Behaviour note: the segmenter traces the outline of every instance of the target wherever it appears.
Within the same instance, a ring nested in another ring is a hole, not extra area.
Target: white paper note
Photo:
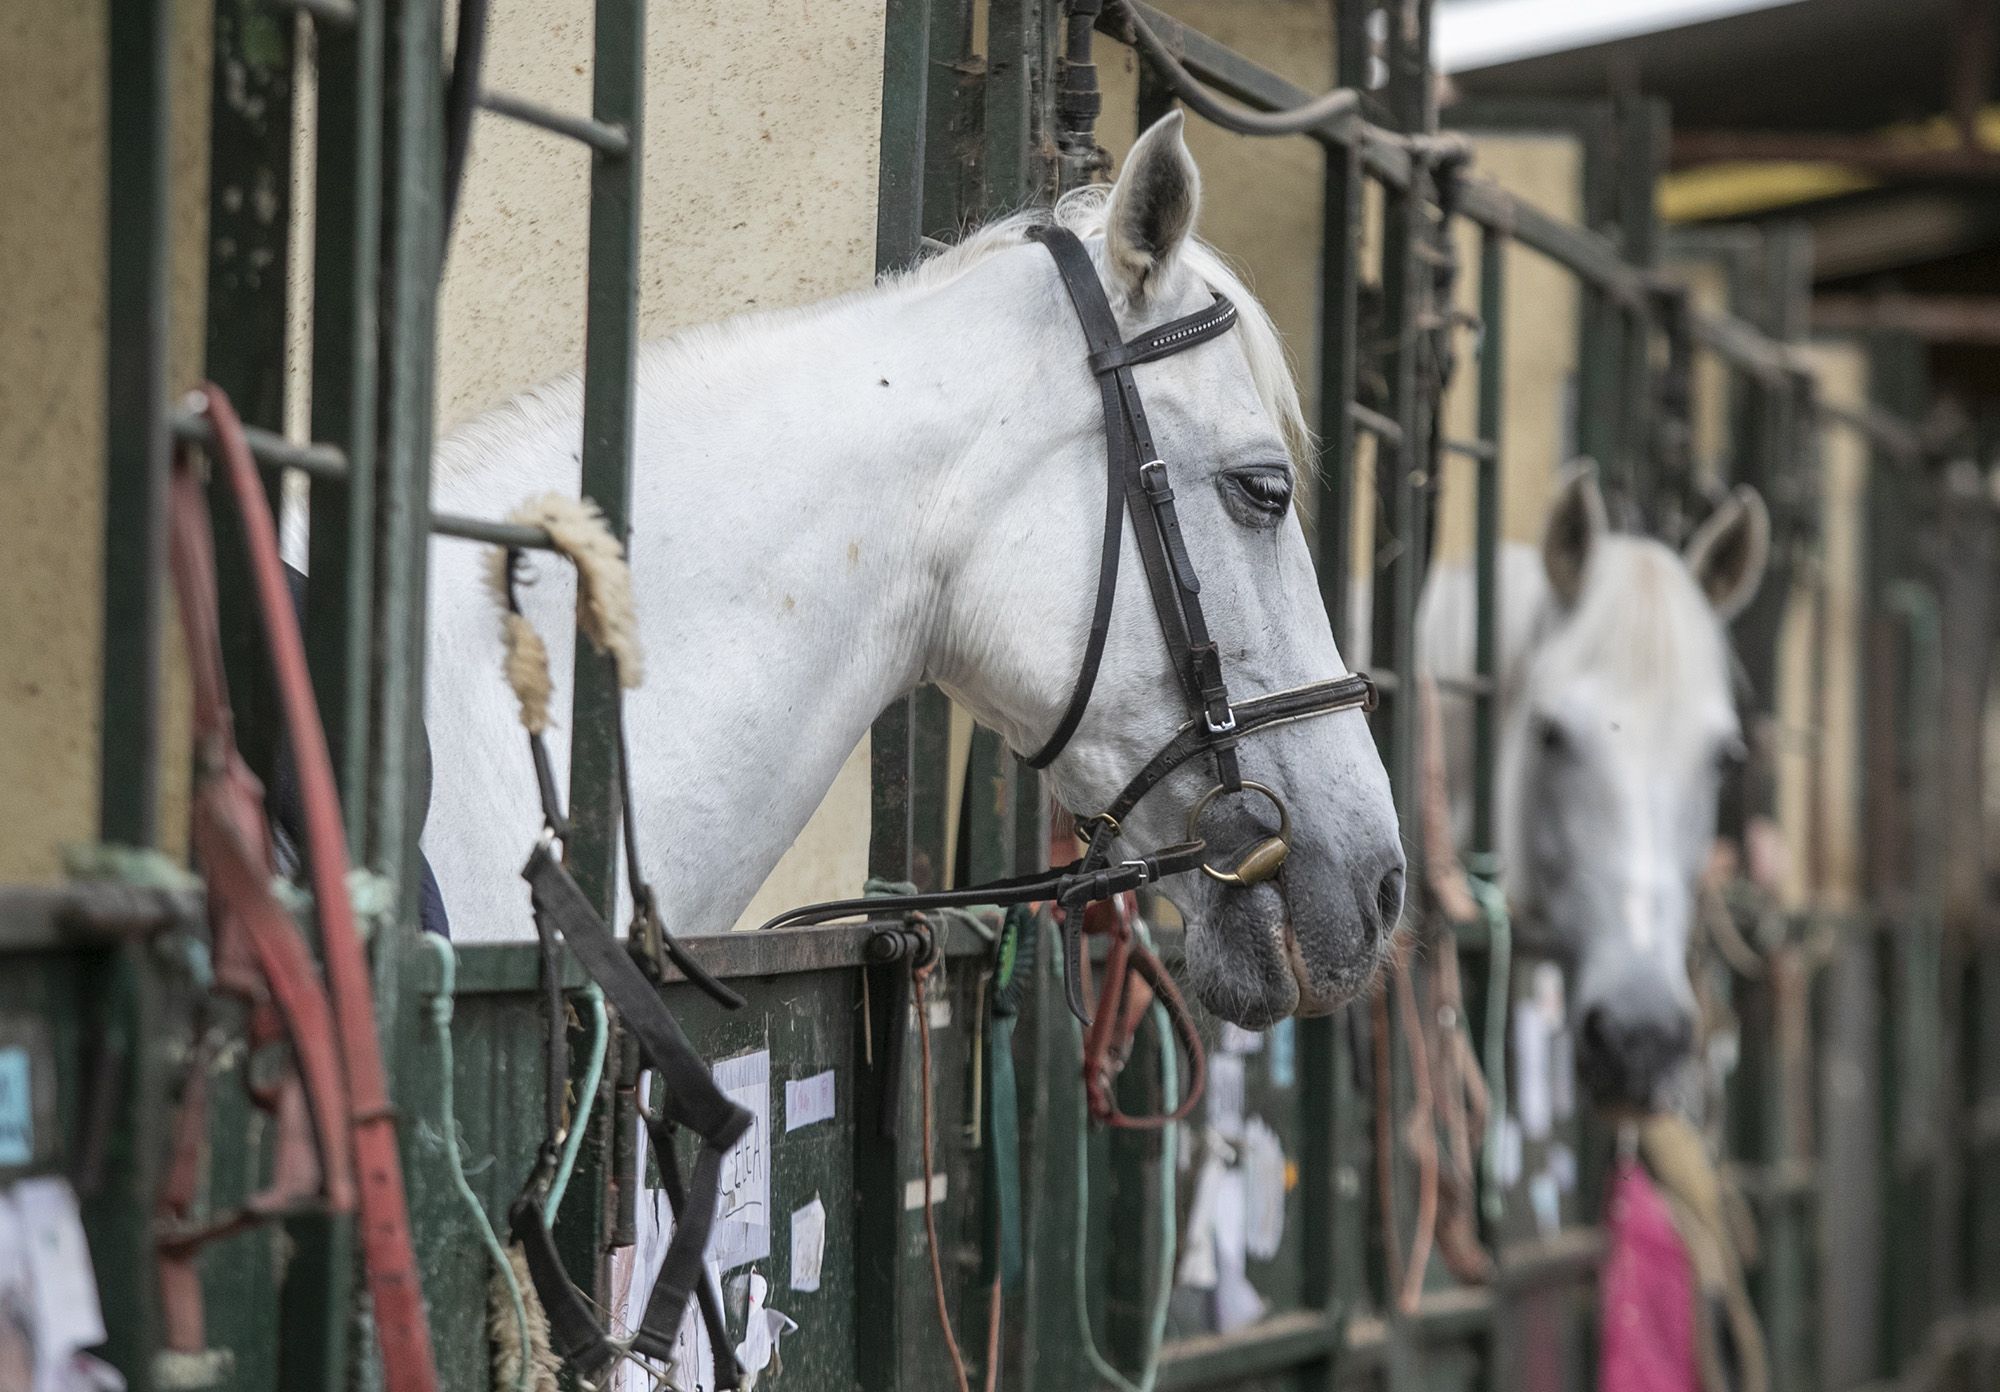
[[[1207,1119],[1210,1126],[1232,1140],[1239,1134],[1242,1125],[1245,1091],[1245,1067],[1241,1055],[1217,1054],[1209,1058],[1207,1078]]]
[[[1251,1031],[1229,1022],[1224,1022],[1221,1028],[1220,1043],[1222,1052],[1238,1054],[1249,1054],[1261,1052],[1264,1046],[1264,1037],[1262,1033]]]
[[[820,1288],[826,1226],[826,1213],[821,1198],[816,1194],[810,1202],[794,1211],[791,1217],[790,1252],[790,1288],[796,1292],[814,1292]]]
[[[925,1207],[926,1185],[922,1176],[906,1180],[903,1205],[905,1211],[915,1211]],[[932,1176],[928,1195],[929,1203],[933,1205],[943,1202],[948,1194],[948,1173],[937,1173]]]
[[[790,1133],[802,1127],[834,1118],[836,1110],[836,1076],[834,1070],[826,1070],[806,1078],[786,1081],[786,1132]]]
[[[753,1125],[725,1156],[715,1229],[707,1256],[722,1272],[770,1256],[771,1247],[770,1174],[770,1051],[761,1050],[715,1063],[712,1070],[716,1082],[731,1099],[753,1113]]]
[[[1281,1246],[1285,1223],[1285,1156],[1279,1136],[1258,1116],[1249,1117],[1240,1151],[1245,1185],[1246,1223],[1246,1249],[1250,1257],[1264,1262],[1275,1258]]]

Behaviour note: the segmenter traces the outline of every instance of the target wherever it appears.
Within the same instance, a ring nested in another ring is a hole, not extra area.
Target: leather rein
[[[1130,526],[1189,719],[1101,812],[1077,820],[1087,846],[1079,859],[1053,869],[954,890],[827,901],[790,910],[762,925],[765,929],[821,923],[858,914],[921,913],[935,909],[1054,902],[1064,922],[1064,975],[1069,1008],[1088,1029],[1084,1064],[1092,1114],[1102,1123],[1139,1128],[1158,1127],[1187,1116],[1201,1095],[1200,1043],[1193,1017],[1159,958],[1134,937],[1124,914],[1085,915],[1084,909],[1174,875],[1200,871],[1225,884],[1250,886],[1274,878],[1289,853],[1289,814],[1277,790],[1242,777],[1235,748],[1246,736],[1310,717],[1376,707],[1376,689],[1368,676],[1356,673],[1233,702],[1200,600],[1201,583],[1185,546],[1167,466],[1158,455],[1132,368],[1178,354],[1229,331],[1239,318],[1235,306],[1219,292],[1206,308],[1124,341],[1095,265],[1080,239],[1064,227],[1044,226],[1029,233],[1053,258],[1086,339],[1088,365],[1100,385],[1105,429],[1107,486],[1099,576],[1088,639],[1069,702],[1049,738],[1026,761],[1037,770],[1051,765],[1073,737],[1090,703],[1110,628],[1125,531]],[[1116,1111],[1107,1086],[1123,1021],[1138,1019],[1133,1003],[1149,990],[1163,1001],[1194,1066],[1185,1098],[1173,1116],[1127,1117]],[[1188,811],[1186,840],[1144,856],[1114,860],[1123,824],[1144,797],[1180,768],[1198,759],[1208,759],[1217,781]],[[1254,792],[1276,808],[1280,828],[1222,865],[1210,864],[1201,818],[1215,799]],[[1112,945],[1094,1011],[1085,1001],[1085,937],[1090,931],[1108,934]]]

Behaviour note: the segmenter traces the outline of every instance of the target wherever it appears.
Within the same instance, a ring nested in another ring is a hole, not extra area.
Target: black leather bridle
[[[1106,440],[1107,492],[1099,576],[1090,631],[1076,684],[1055,730],[1027,762],[1044,769],[1066,748],[1088,708],[1109,634],[1125,529],[1130,522],[1158,619],[1191,717],[1100,813],[1077,820],[1088,846],[1079,860],[1056,869],[951,891],[832,901],[800,907],[767,922],[765,928],[824,922],[861,913],[919,912],[938,908],[1053,901],[1072,911],[1166,877],[1198,870],[1228,884],[1251,885],[1275,877],[1289,850],[1289,813],[1276,790],[1241,777],[1235,746],[1250,734],[1313,716],[1376,706],[1375,686],[1365,674],[1352,674],[1233,703],[1200,601],[1201,585],[1185,547],[1166,464],[1156,450],[1132,368],[1175,355],[1228,331],[1238,318],[1236,307],[1220,292],[1206,308],[1124,341],[1094,264],[1080,239],[1067,229],[1045,225],[1030,234],[1050,252],[1082,326],[1091,370],[1101,387]],[[1182,766],[1202,756],[1211,760],[1217,782],[1188,812],[1186,840],[1143,857],[1114,862],[1111,855],[1123,823],[1146,795]],[[1210,864],[1199,828],[1202,814],[1215,798],[1252,791],[1270,800],[1281,820],[1277,835],[1263,838],[1225,867]],[[1077,927],[1064,935],[1070,1008],[1087,1024],[1092,1019],[1081,990],[1082,914],[1069,912]]]

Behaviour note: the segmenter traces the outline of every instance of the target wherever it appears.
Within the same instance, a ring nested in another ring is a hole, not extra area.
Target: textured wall
[[[1866,578],[1864,547],[1868,450],[1859,435],[1843,426],[1826,425],[1821,434],[1821,586],[1817,597],[1810,573],[1796,579],[1781,634],[1779,683],[1778,814],[1789,856],[1784,894],[1789,906],[1851,911],[1863,902],[1859,812],[1861,661]],[[1833,405],[1865,405],[1868,382],[1866,353],[1854,343],[1815,344],[1812,357],[1824,399]]]
[[[7,194],[0,215],[0,443],[0,487],[5,497],[0,572],[0,883],[49,881],[59,874],[58,847],[96,835],[103,529],[106,5],[103,0],[10,0],[0,11],[0,181]],[[180,0],[173,70],[172,385],[192,385],[197,378],[202,330],[209,10],[197,0]],[[162,709],[163,770],[186,770],[186,700],[169,614],[168,676]],[[161,826],[171,845],[184,839],[185,778],[163,777]]]
[[[1501,459],[1502,495],[1501,536],[1517,541],[1538,542],[1554,478],[1572,448],[1568,407],[1577,362],[1578,294],[1575,279],[1554,263],[1520,246],[1506,250],[1505,363]],[[1576,141],[1563,135],[1482,135],[1475,140],[1474,170],[1540,209],[1570,222],[1581,216],[1582,157]],[[1446,459],[1437,544],[1438,559],[1451,560],[1470,555],[1473,539],[1472,510],[1475,462],[1456,454]],[[1447,404],[1447,423],[1454,436],[1472,438],[1475,424],[1477,364],[1472,337],[1458,336],[1459,366]],[[1469,231],[1459,238],[1461,308],[1477,313],[1479,292],[1477,240]]]

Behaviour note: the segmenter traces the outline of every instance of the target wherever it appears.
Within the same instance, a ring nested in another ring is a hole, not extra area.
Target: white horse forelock
[[[1587,675],[1623,709],[1636,707],[1651,715],[1668,716],[1670,707],[1703,717],[1730,697],[1729,654],[1714,612],[1681,558],[1658,540],[1626,534],[1602,537],[1591,558],[1581,595],[1560,624],[1546,623],[1535,658],[1537,681],[1556,686]],[[1657,731],[1686,727],[1691,737],[1710,734],[1700,720],[1648,722]]]

